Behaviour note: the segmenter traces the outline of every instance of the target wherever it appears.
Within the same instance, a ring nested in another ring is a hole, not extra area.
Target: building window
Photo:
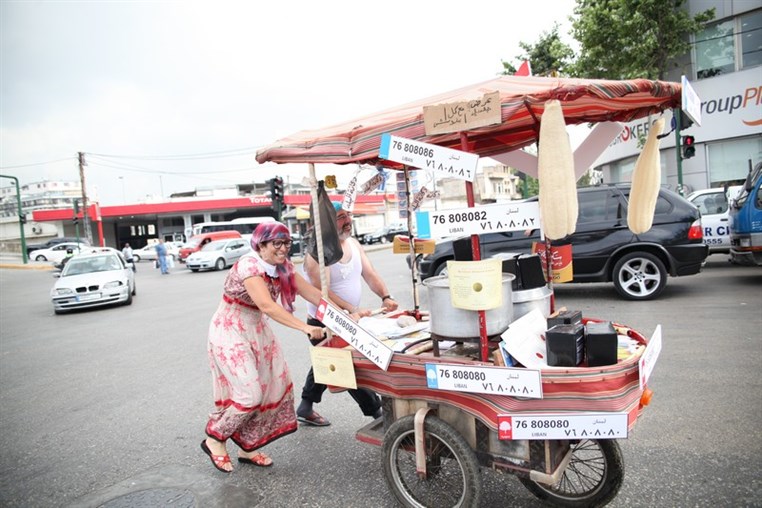
[[[696,54],[696,67],[698,79],[708,78],[735,71],[735,46],[733,33],[734,23],[731,19],[708,27],[697,33],[695,46]]]
[[[759,10],[739,17],[740,27],[741,52],[742,58],[741,57],[742,68],[747,68],[762,65],[762,10]]]
[[[726,184],[734,185],[743,183],[750,168],[750,159],[754,163],[762,159],[762,137],[749,138],[725,141],[707,144],[706,148],[708,153],[708,176],[711,187],[719,187]]]

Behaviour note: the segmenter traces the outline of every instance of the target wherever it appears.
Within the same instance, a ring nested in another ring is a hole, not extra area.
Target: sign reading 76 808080
[[[478,155],[399,137],[386,133],[382,135],[379,151],[380,158],[422,169],[430,169],[443,175],[473,182],[479,157]]]

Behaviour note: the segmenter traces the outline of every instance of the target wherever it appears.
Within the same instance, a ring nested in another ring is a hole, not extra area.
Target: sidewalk
[[[53,263],[48,261],[42,262],[29,260],[27,264],[23,263],[22,257],[21,253],[14,253],[0,252],[0,269],[6,268],[9,269],[24,269],[47,270],[51,271],[54,270]]]

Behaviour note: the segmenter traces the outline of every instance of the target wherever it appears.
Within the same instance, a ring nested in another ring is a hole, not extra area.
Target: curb
[[[13,263],[0,263],[0,269],[16,269],[39,270],[45,270],[50,271],[54,270],[54,266],[44,265],[34,265],[26,264],[28,265]]]

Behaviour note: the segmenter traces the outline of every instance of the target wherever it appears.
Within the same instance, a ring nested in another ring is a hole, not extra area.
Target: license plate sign
[[[623,439],[628,437],[627,413],[586,413],[584,414],[552,414],[533,416],[498,415],[498,437],[502,440],[535,440],[560,439],[564,440],[587,439]]]
[[[100,298],[101,297],[101,293],[90,293],[88,294],[78,295],[77,297],[77,301],[87,301],[96,300]]]

